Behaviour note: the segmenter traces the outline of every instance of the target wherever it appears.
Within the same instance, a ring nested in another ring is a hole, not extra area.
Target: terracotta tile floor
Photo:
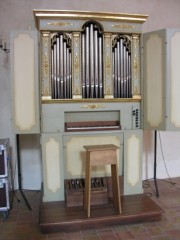
[[[46,234],[41,233],[38,226],[39,203],[40,199],[40,191],[23,191],[33,211],[30,211],[22,198],[22,195],[17,191],[14,195],[12,208],[9,212],[9,215],[7,219],[3,220],[1,212],[0,231],[0,240],[71,240],[140,240],[180,240],[180,177],[172,179],[172,182],[177,184],[171,184],[163,180],[158,180],[158,186],[160,197],[156,199],[153,181],[146,181],[143,183],[144,187],[144,192],[148,194],[157,204],[159,204],[164,211],[161,222],[152,222],[136,224],[122,225],[111,226],[98,229],[92,229],[75,232],[65,232]]]

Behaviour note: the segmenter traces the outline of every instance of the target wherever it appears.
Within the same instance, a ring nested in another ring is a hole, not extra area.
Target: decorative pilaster
[[[132,94],[133,98],[141,99],[141,94],[140,73],[140,36],[138,35],[133,35],[132,38]]]
[[[42,48],[41,57],[41,89],[42,99],[51,99],[51,65],[50,61],[51,57],[51,44],[50,33],[48,32],[43,32],[42,34],[41,43],[42,45],[41,50]]]
[[[73,79],[72,86],[72,91],[73,99],[81,99],[82,97],[82,91],[81,74],[81,37],[80,39],[81,35],[79,32],[75,32],[77,33],[73,33],[72,54],[72,81]]]
[[[108,33],[104,33],[104,97],[107,98],[113,98],[113,91],[112,74],[112,43],[111,45],[112,40],[112,38],[111,40],[112,35]]]

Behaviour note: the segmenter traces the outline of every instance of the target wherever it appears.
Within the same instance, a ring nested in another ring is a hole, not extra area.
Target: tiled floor
[[[175,184],[171,184],[166,181],[158,180],[158,186],[160,197],[156,199],[154,188],[154,181],[144,181],[144,190],[156,203],[160,205],[164,212],[162,217],[162,221],[127,225],[117,225],[96,229],[92,229],[75,232],[66,232],[46,234],[41,233],[38,224],[39,205],[40,193],[39,191],[23,191],[32,208],[32,211],[30,211],[22,198],[22,195],[17,191],[14,195],[13,205],[6,220],[1,219],[0,226],[0,240],[71,240],[140,240],[180,240],[180,178],[171,179]]]

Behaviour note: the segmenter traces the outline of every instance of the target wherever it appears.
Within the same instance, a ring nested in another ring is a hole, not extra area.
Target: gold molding
[[[87,103],[91,102],[91,103],[95,102],[95,103],[99,102],[103,103],[108,102],[128,102],[141,102],[141,98],[138,94],[138,98],[137,96],[133,96],[133,98],[109,98],[106,96],[108,98],[90,99],[83,99],[79,97],[81,96],[77,96],[77,98],[69,99],[50,99],[47,97],[43,97],[42,100],[42,104],[52,104],[67,103],[71,103],[69,104],[76,103]]]
[[[135,30],[136,26],[135,26],[124,24],[117,24],[119,25],[115,24],[117,25],[110,25],[115,28],[125,29],[134,28]]]
[[[64,22],[54,22],[50,23],[50,22],[46,24],[52,26],[50,25],[54,26],[63,27],[69,26],[73,26],[73,24],[72,23]]]
[[[105,105],[97,104],[88,104],[90,105],[84,105],[79,107],[81,108],[94,109],[104,108],[107,107]]]
[[[39,22],[42,20],[49,19],[53,20],[54,19],[58,20],[59,19],[84,19],[91,20],[96,19],[100,20],[115,21],[125,22],[138,23],[144,23],[148,17],[148,15],[142,14],[132,14],[122,13],[100,12],[80,11],[59,10],[49,10],[43,9],[37,10],[39,9],[34,9],[33,11],[36,28],[39,29]]]

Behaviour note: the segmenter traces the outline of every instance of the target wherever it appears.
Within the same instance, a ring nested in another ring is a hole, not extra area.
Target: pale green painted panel
[[[139,194],[143,192],[142,185],[142,160],[143,154],[142,156],[143,143],[142,138],[143,140],[143,134],[142,130],[138,130],[134,131],[125,131],[124,134],[124,195],[126,195]]]
[[[145,33],[143,37],[144,38],[143,49],[143,60],[144,60],[143,64],[144,74],[143,93],[143,97],[144,103],[143,101],[144,123],[144,129],[156,129],[161,130],[165,129],[165,89],[166,85],[165,72],[165,31],[156,31],[151,33]]]
[[[63,163],[63,157],[61,139],[60,134],[50,133],[52,134],[42,134],[41,138],[42,152],[43,177],[43,200],[44,202],[51,201],[57,201],[64,200],[64,184]]]

